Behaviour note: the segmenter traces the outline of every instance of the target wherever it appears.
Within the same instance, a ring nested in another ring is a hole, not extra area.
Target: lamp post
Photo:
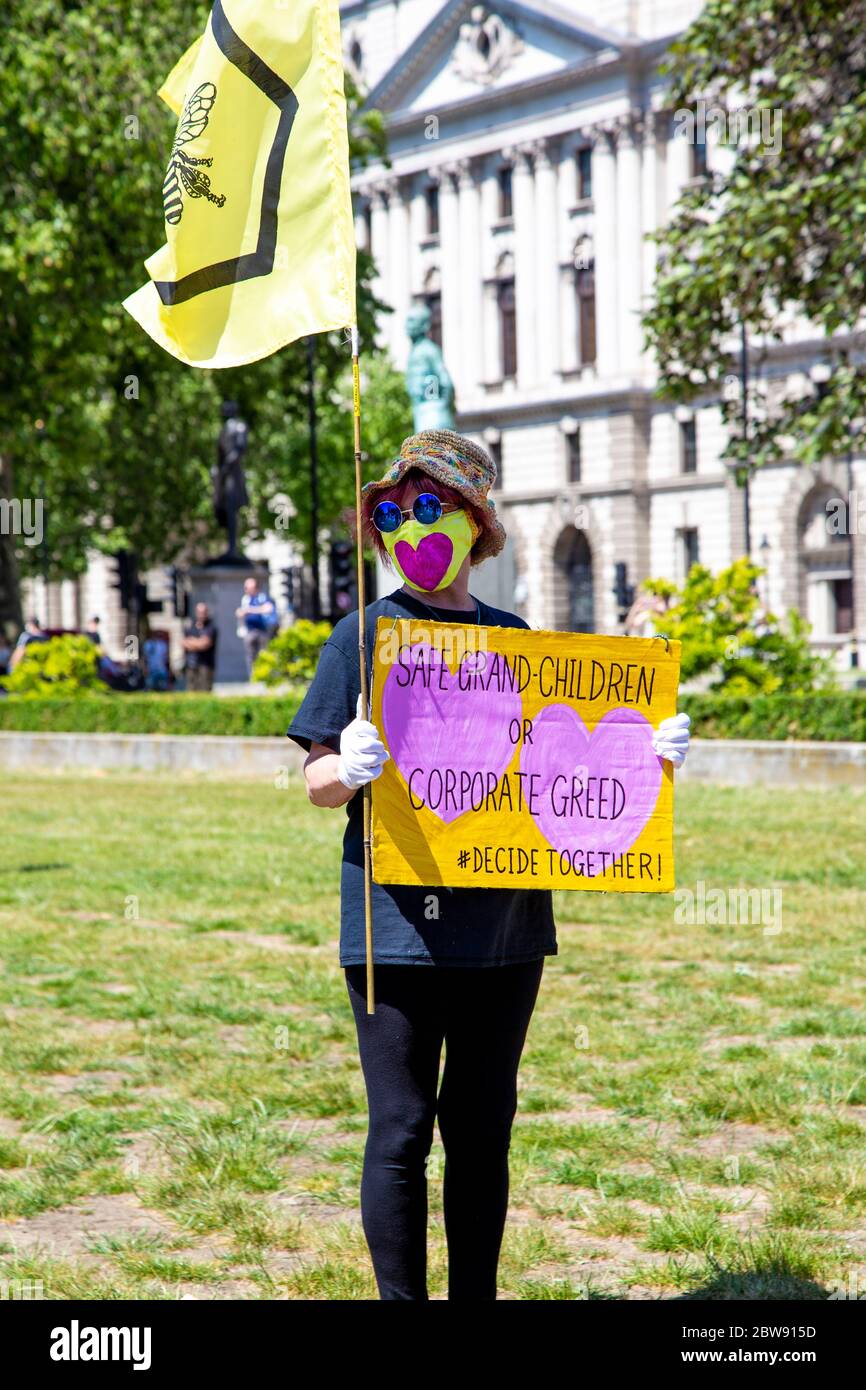
[[[767,535],[764,534],[760,543],[759,548],[761,560],[761,566],[764,571],[764,600],[765,606],[769,611],[770,603],[768,564],[770,548],[770,543]]]
[[[319,578],[319,543],[318,538],[319,516],[318,462],[317,439],[317,416],[315,390],[315,339],[311,334],[306,340],[310,458],[309,472],[310,484],[310,506],[312,590],[312,621],[319,622],[321,615],[320,585]]]
[[[46,521],[44,516],[45,476],[44,450],[47,439],[46,422],[40,418],[35,421],[39,475],[37,482],[38,496],[43,499],[43,512],[42,535],[37,551],[42,572],[44,592],[45,626],[49,626],[51,622],[49,587],[50,581],[50,552]]]
[[[748,373],[749,369],[747,332],[745,320],[741,324],[741,366],[742,388],[742,422],[744,443],[748,447],[749,432]],[[744,532],[746,555],[751,557],[750,483],[751,466],[748,458],[744,468],[744,480],[742,484],[744,493]]]
[[[859,651],[856,622],[856,592],[857,578],[856,561],[857,551],[856,538],[859,533],[859,507],[854,492],[853,469],[853,450],[851,446],[851,437],[861,437],[864,427],[864,421],[859,417],[851,421],[851,433],[846,457],[847,467],[847,485],[848,493],[846,513],[850,543],[850,562],[852,581],[851,608],[852,644],[851,662],[852,668],[859,668]]]
[[[853,454],[849,435],[845,458],[846,464],[846,489],[847,493],[845,511],[851,582],[850,620],[852,636],[851,667],[856,669],[859,665],[859,655],[856,633],[856,549],[855,541],[856,523],[852,525],[851,509],[853,490]],[[826,393],[833,374],[832,364],[819,360],[811,366],[808,373],[815,389],[816,397],[820,401]]]
[[[740,322],[740,413],[742,434],[746,454],[748,450],[750,423],[748,389],[749,391],[749,364],[747,330],[745,321]],[[751,558],[750,480],[752,468],[747,456],[745,461],[728,464],[730,474],[737,486],[743,490],[744,512],[743,516],[745,552],[747,558]],[[736,391],[736,378],[732,376],[729,380]]]

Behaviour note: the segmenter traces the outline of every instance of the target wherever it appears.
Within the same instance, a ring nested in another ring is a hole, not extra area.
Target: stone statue
[[[413,409],[414,431],[455,428],[454,388],[440,349],[430,337],[431,317],[429,308],[422,304],[412,308],[407,316],[406,329],[412,343],[406,371],[406,382]]]
[[[523,39],[499,16],[482,5],[474,5],[468,20],[461,24],[458,38],[451,61],[453,70],[465,80],[483,86],[493,84],[524,49]]]
[[[237,546],[238,520],[240,510],[249,505],[243,461],[248,445],[248,426],[240,416],[236,402],[227,401],[222,404],[223,425],[218,442],[218,463],[212,470],[214,514],[220,526],[226,528],[228,535],[228,549],[219,559],[223,562],[249,563]]]

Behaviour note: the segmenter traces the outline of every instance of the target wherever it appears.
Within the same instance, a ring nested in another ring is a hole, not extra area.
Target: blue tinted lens
[[[438,497],[431,493],[425,493],[418,496],[413,503],[413,514],[418,522],[425,525],[432,524],[442,516],[442,505]]]
[[[380,532],[390,533],[398,529],[402,522],[402,511],[393,501],[383,501],[375,507],[372,518],[373,523]]]

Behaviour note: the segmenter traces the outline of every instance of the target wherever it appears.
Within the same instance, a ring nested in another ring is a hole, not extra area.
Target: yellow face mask
[[[445,588],[452,583],[481,530],[464,509],[445,513],[435,523],[424,525],[411,517],[395,532],[383,533],[382,540],[396,570],[406,584],[421,591],[432,592]]]

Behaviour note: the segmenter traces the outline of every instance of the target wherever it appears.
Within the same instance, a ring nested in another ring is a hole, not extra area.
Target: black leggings
[[[361,1189],[362,1220],[382,1300],[426,1300],[427,1161],[437,1118],[445,1153],[444,1214],[448,1251],[448,1297],[453,1300],[493,1300],[496,1296],[496,1272],[508,1201],[508,1152],[516,1102],[516,1072],[541,979],[543,961],[488,967],[376,965],[376,1012],[367,1016],[364,966],[345,969],[368,1097],[369,1123]],[[443,1041],[446,1057],[441,1086],[437,1090]]]

